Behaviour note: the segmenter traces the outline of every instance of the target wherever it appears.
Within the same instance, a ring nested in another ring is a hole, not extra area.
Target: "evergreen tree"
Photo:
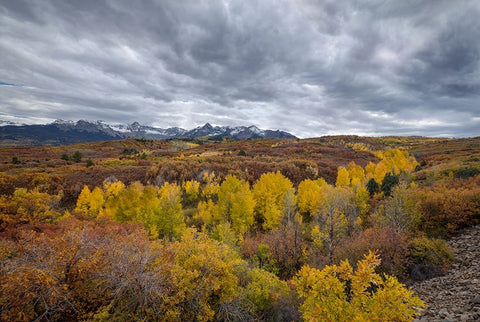
[[[385,196],[390,196],[393,188],[394,187],[399,184],[399,180],[398,176],[389,172],[388,172],[382,180],[381,189],[384,193]]]
[[[377,182],[376,182],[374,178],[371,178],[367,183],[366,188],[370,195],[371,196],[372,196],[377,192],[379,191],[379,186]]]

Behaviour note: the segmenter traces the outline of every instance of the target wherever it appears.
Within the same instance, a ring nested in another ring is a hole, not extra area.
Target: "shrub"
[[[382,260],[379,266],[380,271],[385,273],[394,275],[400,278],[406,278],[408,273],[406,268],[409,263],[409,245],[407,236],[396,231],[391,227],[387,227],[379,229],[370,228],[346,240],[337,250],[334,255],[336,264],[346,259],[351,263],[355,263],[371,250],[376,252]]]
[[[417,315],[424,304],[413,292],[409,290],[394,277],[386,275],[382,277],[374,271],[380,262],[378,256],[370,252],[364,259],[358,262],[356,271],[346,260],[339,265],[328,266],[321,270],[305,266],[301,269],[294,281],[298,295],[302,298],[303,302],[299,309],[305,320],[310,321],[411,321]]]
[[[415,280],[422,280],[443,274],[455,260],[453,252],[445,241],[438,239],[432,239],[425,237],[418,237],[410,240],[410,254],[412,259],[412,263],[409,268],[410,276]]]
[[[74,151],[76,152],[72,155],[72,160],[77,163],[81,162],[82,157],[82,153],[78,151]]]
[[[422,215],[420,226],[422,230],[430,236],[440,237],[444,237],[454,233],[460,229],[480,223],[480,177],[478,176],[465,180],[457,180],[447,183],[440,183],[420,191],[421,202],[419,204]]]
[[[245,150],[241,149],[238,153],[237,155],[240,156],[247,156],[247,152],[246,154]]]
[[[14,164],[21,164],[21,161],[17,158],[19,157],[12,157],[12,159],[11,163]]]
[[[480,174],[480,170],[476,168],[472,167],[468,168],[460,169],[454,173],[454,178],[458,179],[467,179],[471,177],[473,177],[479,174]]]

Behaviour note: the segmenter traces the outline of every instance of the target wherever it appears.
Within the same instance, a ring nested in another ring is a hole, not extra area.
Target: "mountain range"
[[[142,125],[137,122],[129,124],[108,124],[102,121],[90,121],[80,120],[76,122],[72,121],[57,120],[51,124],[37,125],[33,125],[17,124],[6,121],[0,121],[0,146],[37,145],[62,145],[86,142],[115,140],[132,137],[159,140],[178,138],[223,137],[230,137],[236,139],[263,138],[296,138],[293,135],[287,132],[276,130],[262,130],[255,126],[240,126],[236,127],[222,126],[213,126],[208,123],[190,130],[186,130],[178,127],[173,127],[165,129],[149,126]]]

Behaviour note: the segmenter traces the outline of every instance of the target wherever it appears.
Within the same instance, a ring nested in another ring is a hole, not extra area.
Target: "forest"
[[[456,260],[445,240],[467,227],[480,223],[480,138],[456,139],[416,137],[384,137],[328,136],[314,139],[256,139],[240,140],[209,138],[164,140],[130,139],[52,147],[1,147],[0,152],[0,316],[2,321],[297,321],[410,321],[420,314],[425,304],[409,287],[412,283],[444,274]]]

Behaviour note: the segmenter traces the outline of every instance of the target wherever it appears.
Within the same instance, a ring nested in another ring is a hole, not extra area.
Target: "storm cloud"
[[[112,123],[140,123],[162,127],[176,126],[191,128],[207,122],[218,125],[256,125],[261,128],[282,129],[301,137],[337,134],[381,135],[479,136],[480,125],[480,2],[472,0],[405,1],[235,0],[149,0],[142,1],[96,0],[5,0],[0,3],[0,119],[27,123],[39,123],[62,119],[103,120]]]

